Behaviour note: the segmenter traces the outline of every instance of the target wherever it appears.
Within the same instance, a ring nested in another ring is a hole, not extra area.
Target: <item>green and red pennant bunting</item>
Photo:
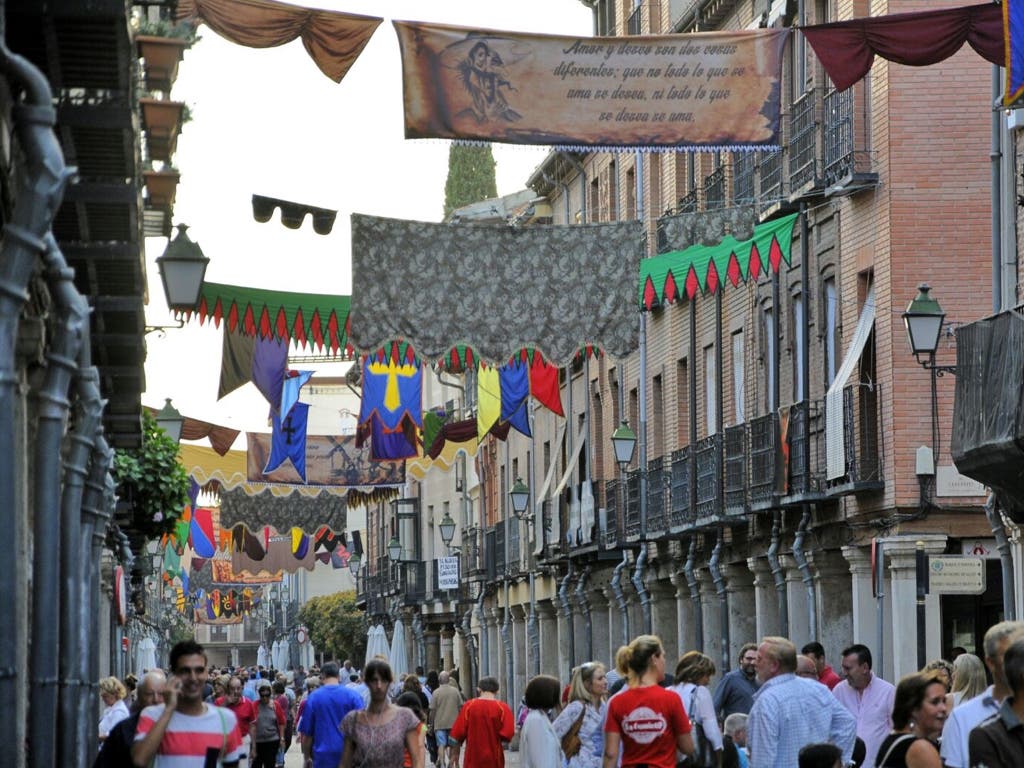
[[[648,310],[666,303],[671,303],[685,296],[690,299],[701,293],[715,293],[726,279],[735,287],[752,277],[778,271],[782,262],[790,264],[792,235],[798,212],[756,226],[751,239],[740,241],[728,236],[715,246],[694,245],[682,251],[671,252],[641,260],[639,270],[639,301],[642,309]]]
[[[307,294],[259,289],[208,282],[204,282],[197,309],[181,313],[186,320],[195,315],[202,324],[211,319],[217,327],[223,322],[230,331],[267,339],[273,338],[295,342],[301,346],[328,350],[334,354],[344,351],[348,357],[352,357],[352,350],[348,343],[350,297],[318,294]]]

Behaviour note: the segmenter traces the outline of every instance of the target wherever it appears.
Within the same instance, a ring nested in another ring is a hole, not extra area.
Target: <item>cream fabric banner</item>
[[[721,148],[775,148],[778,144],[782,53],[788,29],[731,30],[679,35],[602,38],[581,38],[505,32],[411,22],[394,21],[402,52],[406,138],[446,138],[579,147],[715,150]]]

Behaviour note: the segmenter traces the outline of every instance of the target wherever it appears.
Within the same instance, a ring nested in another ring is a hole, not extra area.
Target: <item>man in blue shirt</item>
[[[715,690],[713,701],[715,713],[722,721],[733,713],[749,714],[753,701],[753,696],[760,686],[756,678],[755,667],[757,656],[757,644],[747,643],[742,646],[739,656],[739,668],[724,675]]]
[[[302,717],[302,750],[308,764],[312,762],[312,768],[336,768],[340,762],[344,746],[343,736],[339,725],[348,712],[364,708],[363,699],[358,693],[340,683],[340,668],[336,662],[327,662],[321,669],[322,685],[308,697]]]
[[[797,658],[796,647],[787,639],[779,637],[766,637],[758,648],[756,670],[761,686],[755,695],[748,721],[749,768],[792,768],[798,764],[800,749],[812,743],[831,742],[842,750],[844,764],[850,761],[856,736],[856,721],[843,705],[838,702],[828,688],[817,681],[796,676]]]
[[[1001,702],[1012,693],[1006,681],[1004,670],[1004,653],[1011,643],[1024,629],[1024,623],[1017,621],[1003,621],[989,628],[984,637],[985,662],[993,676],[994,684],[983,693],[953,709],[943,728],[940,754],[946,768],[969,768],[969,736],[971,731],[989,717],[999,713]]]

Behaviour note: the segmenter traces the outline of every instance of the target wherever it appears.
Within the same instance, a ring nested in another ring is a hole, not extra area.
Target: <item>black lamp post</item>
[[[165,398],[165,406],[156,413],[155,418],[157,424],[176,444],[180,442],[184,418],[180,412],[173,406],[170,398]]]
[[[522,479],[517,477],[510,491],[510,499],[513,511],[516,517],[522,520],[528,507],[530,494],[529,487],[523,483]]]
[[[613,433],[611,438],[617,462],[623,471],[631,463],[637,442],[637,438],[636,434],[630,427],[625,418]]]
[[[450,546],[453,539],[456,526],[455,522],[451,517],[447,509],[439,524],[440,536],[446,548]]]
[[[358,577],[358,573],[361,565],[361,557],[359,553],[353,551],[349,557],[348,564],[350,571],[354,577]]]
[[[388,545],[388,551],[389,557],[393,564],[401,561],[402,551],[402,545],[397,536],[398,535],[393,535]]]
[[[205,256],[200,246],[187,236],[187,225],[179,223],[177,235],[168,245],[162,256],[156,259],[164,287],[168,308],[178,311],[186,311],[194,309],[198,303],[209,258]]]

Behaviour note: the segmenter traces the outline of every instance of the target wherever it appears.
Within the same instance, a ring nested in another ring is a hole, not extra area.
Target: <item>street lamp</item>
[[[357,577],[361,564],[361,557],[359,553],[354,552],[350,554],[348,563],[350,571],[354,577]]]
[[[611,438],[617,462],[623,470],[631,463],[637,442],[636,434],[630,427],[627,421],[624,418],[620,425],[613,433]]]
[[[182,415],[172,404],[171,398],[165,398],[165,406],[156,413],[155,418],[158,427],[162,429],[177,445],[180,441],[184,419]]]
[[[179,223],[177,236],[170,241],[164,253],[156,260],[164,287],[168,308],[179,311],[193,310],[198,303],[209,259],[204,254],[200,246],[187,236],[187,225]]]
[[[510,498],[514,514],[518,519],[523,519],[528,506],[530,493],[528,487],[523,482],[521,478],[517,477],[515,482],[510,491]]]
[[[450,547],[452,541],[455,533],[456,523],[451,517],[447,509],[439,524],[440,535],[443,543],[446,547]]]
[[[400,561],[402,553],[402,546],[397,534],[393,535],[388,545],[388,552],[390,560],[394,563],[398,563]]]

